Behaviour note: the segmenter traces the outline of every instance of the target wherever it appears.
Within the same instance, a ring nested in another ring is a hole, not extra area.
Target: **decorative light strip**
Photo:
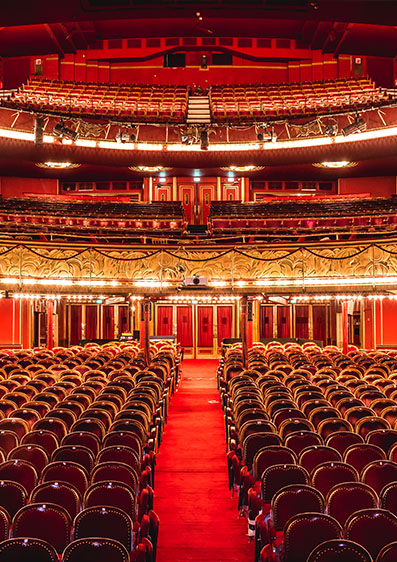
[[[208,147],[209,152],[261,151],[272,151],[276,150],[348,144],[383,138],[389,138],[397,135],[397,126],[375,129],[347,136],[339,135],[333,137],[325,136],[313,138],[282,140],[276,142],[260,143],[210,143]],[[112,150],[141,151],[201,152],[201,145],[186,145],[179,143],[172,144],[148,143],[132,143],[120,144],[115,141],[105,140],[98,141],[83,139],[72,140],[66,139],[61,140],[51,135],[43,135],[43,142],[47,144],[54,144],[71,145],[83,147],[108,149]],[[0,128],[0,137],[4,138],[34,142],[35,136],[33,132],[26,132],[9,129]]]
[[[397,300],[397,294],[378,294],[374,295],[356,294],[336,294],[334,295],[311,295],[297,296],[293,295],[289,297],[290,304],[300,303],[315,302],[320,302],[336,300],[338,301],[347,300],[361,301],[365,298],[373,300],[385,299],[389,299],[394,301]]]
[[[137,287],[156,288],[161,288],[170,286],[169,282],[165,282],[154,280],[143,280],[141,281],[137,281],[133,284]]]
[[[52,169],[69,169],[76,168],[81,166],[82,165],[78,163],[64,162],[53,162],[47,161],[49,162],[42,162],[36,163],[36,166],[41,168]]]
[[[367,285],[370,286],[374,285],[391,284],[389,285],[397,284],[397,276],[390,276],[386,277],[367,277],[345,278],[336,277],[326,278],[317,278],[275,279],[261,279],[254,282],[254,284],[261,287],[288,286],[331,286],[358,285],[363,286]]]
[[[313,167],[332,169],[345,168],[354,167],[358,165],[358,163],[357,162],[349,161],[323,161],[325,162],[317,163],[313,163]]]

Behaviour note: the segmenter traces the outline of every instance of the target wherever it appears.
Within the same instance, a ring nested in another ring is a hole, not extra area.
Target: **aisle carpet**
[[[247,523],[245,519],[238,519],[237,498],[232,499],[228,487],[223,413],[216,384],[216,371],[218,360],[185,360],[182,365],[183,374],[180,386],[172,401],[163,440],[157,458],[155,500],[155,510],[160,518],[160,531],[157,562],[207,562],[252,561],[254,548],[247,540]]]

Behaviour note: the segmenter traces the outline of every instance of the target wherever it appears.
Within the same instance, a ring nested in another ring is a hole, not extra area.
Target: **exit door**
[[[184,350],[184,356],[188,358],[211,357],[216,357],[221,347],[222,339],[232,337],[233,315],[233,305],[208,305],[202,304],[186,305],[182,304],[170,306],[158,305],[156,319],[156,336],[176,335],[177,340]]]
[[[188,223],[189,224],[206,224],[210,209],[211,201],[216,198],[216,188],[215,184],[195,183],[193,184],[189,184],[181,185],[179,189],[180,193],[180,199],[182,203]]]

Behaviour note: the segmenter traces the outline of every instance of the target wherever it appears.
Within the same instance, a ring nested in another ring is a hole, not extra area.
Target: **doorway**
[[[162,305],[157,304],[155,332],[157,336],[168,336],[175,335],[177,340],[184,349],[184,357],[189,358],[210,358],[217,357],[220,352],[222,339],[233,337],[234,315],[233,305],[217,305],[195,304]]]

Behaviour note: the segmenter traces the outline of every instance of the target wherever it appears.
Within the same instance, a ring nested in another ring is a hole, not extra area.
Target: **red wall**
[[[31,193],[56,195],[58,192],[58,180],[49,178],[28,178],[6,177],[0,177],[0,194],[5,197],[9,197],[13,196],[18,197]]]
[[[0,344],[21,344],[24,348],[29,347],[29,343],[30,304],[29,302],[11,298],[7,299],[3,297],[0,301],[0,316],[1,320],[0,325]]]
[[[396,176],[384,176],[386,177],[352,178],[341,178],[339,181],[339,194],[369,193],[374,197],[387,197],[396,193]]]
[[[126,48],[79,51],[75,54],[65,54],[61,60],[58,54],[45,55],[41,58],[44,76],[51,79],[96,82],[175,84],[199,85],[206,87],[213,84],[298,82],[334,79],[353,76],[352,55],[340,55],[337,59],[331,54],[323,54],[320,50],[300,49],[279,49],[275,47],[264,49],[255,47],[243,49],[237,46],[237,39],[234,39],[229,51],[233,56],[233,66],[211,66],[211,51],[198,43],[197,50],[185,52],[186,64],[185,68],[163,68],[163,55],[167,50],[164,39],[160,39],[161,46],[157,48]],[[34,70],[34,61],[39,57],[4,58],[4,88],[14,88],[23,83]],[[363,72],[368,68],[371,76],[379,84],[388,86],[393,80],[393,59],[374,57],[364,57]],[[208,65],[206,69],[201,69],[201,58],[203,54],[207,55]],[[183,46],[179,46],[180,52],[184,52]],[[269,62],[276,58],[280,62]],[[128,45],[124,39],[122,45]],[[126,62],[119,62],[122,58]]]

